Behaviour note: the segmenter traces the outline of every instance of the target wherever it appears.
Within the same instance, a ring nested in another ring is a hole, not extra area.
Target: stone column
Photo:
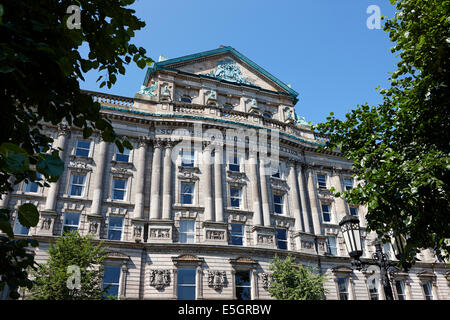
[[[294,217],[295,219],[295,227],[296,231],[303,231],[302,222],[302,217],[300,207],[299,191],[297,183],[295,165],[292,161],[288,165],[289,175],[288,179],[290,187],[289,193],[292,200],[292,211],[293,211],[290,216]]]
[[[147,148],[147,137],[140,137],[138,144],[137,154],[136,169],[136,189],[135,200],[134,219],[144,219],[144,197],[145,175],[145,164]]]
[[[103,184],[106,162],[106,156],[108,152],[108,148],[109,144],[101,139],[99,146],[98,157],[99,160],[96,163],[96,168],[94,178],[94,187],[92,205],[90,215],[102,215],[101,209],[103,197],[102,192],[104,188],[104,184]]]
[[[208,145],[204,144],[204,148],[202,154],[202,165],[204,172],[203,177],[205,180],[204,186],[204,190],[199,191],[204,195],[204,202],[205,209],[204,213],[205,217],[205,221],[214,221],[213,212],[213,208],[212,185],[212,175],[211,170],[212,172],[211,163],[211,149]]]
[[[340,197],[335,198],[336,216],[336,221],[333,222],[337,224],[345,215],[349,214],[347,207],[344,200]],[[341,182],[340,175],[336,170],[333,170],[332,183],[332,184],[338,192],[342,193],[342,186]]]
[[[214,160],[214,182],[215,204],[215,218],[216,222],[224,222],[223,211],[223,201],[222,178],[222,172],[223,156],[223,152],[222,145],[216,145],[215,149]]]
[[[170,141],[167,141],[165,147],[163,170],[163,190],[162,195],[163,193],[162,214],[162,219],[169,220],[171,215],[171,200],[172,178],[172,147],[174,146],[174,142]]]
[[[58,126],[58,137],[56,143],[55,148],[60,148],[63,150],[59,152],[59,156],[64,163],[65,147],[67,139],[70,134],[70,127],[64,123],[60,123]],[[45,207],[44,211],[56,211],[57,194],[58,195],[60,179],[56,182],[52,182],[49,189],[46,200]]]
[[[264,227],[271,227],[270,214],[269,200],[268,189],[266,171],[266,166],[265,166],[267,162],[266,160],[260,157],[260,172],[261,194],[262,205],[263,215]],[[267,171],[269,170],[268,168]]]
[[[314,182],[312,168],[308,168],[306,169],[307,175],[307,182],[309,198],[310,202],[312,219],[313,223],[314,234],[319,235],[321,235],[321,226],[318,208],[317,205],[317,189]]]
[[[303,171],[301,164],[296,166],[298,174],[297,177],[300,195],[300,200],[302,212],[303,221],[304,225],[304,231],[307,233],[314,233],[311,229],[308,215],[309,209],[307,203],[307,199],[306,188]]]
[[[160,219],[161,215],[160,214],[160,189],[161,167],[161,157],[163,144],[161,140],[156,140],[154,145],[152,166],[151,179],[151,184],[150,207],[150,219]]]
[[[257,164],[257,152],[250,152],[249,157],[249,163],[250,167],[249,176],[252,193],[253,203],[253,225],[258,226],[262,226],[263,222],[263,218],[262,216],[260,199],[258,187]]]

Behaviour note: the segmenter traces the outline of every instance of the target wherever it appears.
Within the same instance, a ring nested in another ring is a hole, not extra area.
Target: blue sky
[[[385,16],[392,17],[396,9],[386,0],[266,0],[231,0],[227,1],[185,0],[137,0],[133,7],[138,17],[146,23],[146,27],[137,33],[133,43],[144,48],[156,62],[160,54],[172,58],[217,48],[221,45],[231,46],[284,82],[289,83],[299,94],[299,102],[295,105],[296,112],[314,123],[323,122],[331,111],[339,118],[344,119],[344,114],[362,103],[376,104],[381,102],[381,95],[374,89],[378,86],[387,87],[388,72],[396,71],[395,63],[398,59],[389,51],[393,46],[386,32],[381,29],[367,29],[366,22],[370,15],[366,11],[369,5],[377,5]],[[97,83],[98,73],[89,72],[81,88],[132,97],[139,90],[146,72],[133,64],[129,64],[125,76],[120,77],[111,89],[99,88]]]

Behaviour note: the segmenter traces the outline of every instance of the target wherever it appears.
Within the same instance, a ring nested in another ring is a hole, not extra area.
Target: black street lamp
[[[360,258],[363,253],[360,231],[359,219],[356,216],[346,215],[339,224],[342,232],[349,256],[352,257],[352,266],[358,270],[366,269],[370,265],[377,265],[380,269],[380,274],[386,300],[394,300],[389,278],[388,273],[391,268],[396,271],[400,270],[396,266],[396,264],[390,261],[382,251],[382,242],[378,240],[375,244],[376,251],[373,255],[373,261],[365,262],[361,261]],[[406,242],[405,238],[399,234],[398,236],[394,236],[393,243],[394,253],[397,258],[404,254]]]

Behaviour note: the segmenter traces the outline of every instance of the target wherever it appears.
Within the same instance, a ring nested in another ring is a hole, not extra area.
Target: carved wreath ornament
[[[225,271],[208,271],[208,286],[213,288],[216,290],[222,289],[226,284],[226,275]]]

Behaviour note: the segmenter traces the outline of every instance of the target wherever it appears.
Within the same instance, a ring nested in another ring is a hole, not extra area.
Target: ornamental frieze
[[[225,231],[215,230],[206,230],[206,239],[209,240],[225,240]]]
[[[271,274],[267,273],[259,273],[259,277],[260,277],[262,283],[262,287],[267,290],[267,289],[271,287],[271,281],[273,281],[273,278]]]
[[[149,233],[150,238],[153,239],[170,239],[170,229],[164,228],[150,228]]]

